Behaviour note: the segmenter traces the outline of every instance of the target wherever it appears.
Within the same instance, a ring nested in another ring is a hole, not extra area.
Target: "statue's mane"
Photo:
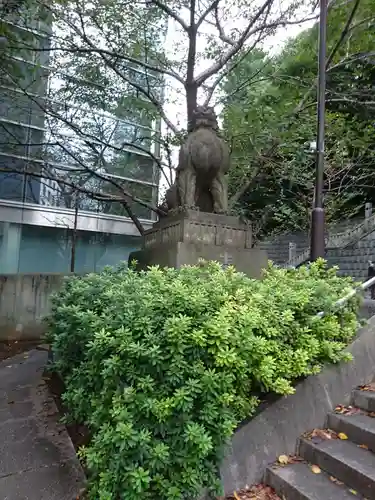
[[[208,128],[213,130],[218,134],[219,130],[216,113],[212,107],[198,106],[194,112],[191,120],[188,125],[188,133],[192,132],[200,128]]]

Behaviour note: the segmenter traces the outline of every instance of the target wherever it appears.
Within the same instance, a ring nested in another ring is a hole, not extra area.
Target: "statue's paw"
[[[184,206],[180,207],[182,212],[183,211],[188,210],[192,210],[196,211],[199,210],[197,206],[193,205],[182,205]]]

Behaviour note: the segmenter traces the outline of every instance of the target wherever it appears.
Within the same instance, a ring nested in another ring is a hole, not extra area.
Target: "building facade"
[[[0,273],[54,273],[98,271],[106,265],[113,265],[128,258],[129,253],[140,247],[140,235],[120,199],[123,194],[145,229],[150,228],[156,217],[148,207],[130,200],[124,193],[129,193],[151,205],[157,202],[159,178],[158,160],[160,153],[156,135],[160,129],[159,121],[121,108],[121,112],[114,112],[94,103],[86,103],[74,96],[68,101],[64,93],[73,79],[71,75],[52,71],[49,50],[51,27],[46,20],[34,22],[35,16],[22,23],[18,15],[6,19],[10,38],[17,37],[17,52],[8,51],[0,63],[5,70],[0,77]],[[127,74],[141,80],[145,76],[137,68],[127,68]]]

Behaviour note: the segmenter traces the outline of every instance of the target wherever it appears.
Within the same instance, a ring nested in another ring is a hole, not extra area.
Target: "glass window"
[[[32,100],[21,92],[14,91],[4,88],[0,88],[0,117],[8,120],[26,124],[29,124],[42,128],[44,127],[44,105],[41,99]]]
[[[12,155],[41,158],[43,149],[44,136],[44,132],[40,130],[30,128],[24,125],[19,125],[0,120],[0,152]]]
[[[35,94],[41,96],[45,95],[47,89],[49,72],[48,69],[40,67],[39,65],[29,64],[27,62],[15,60],[10,60],[7,65],[6,70],[0,73],[0,86],[6,86],[12,88],[18,88],[26,90],[29,94]]]
[[[153,159],[145,154],[136,154],[136,148],[129,152],[129,147],[125,147],[123,141],[124,135],[137,129],[130,129],[123,128],[118,130],[118,134],[111,138],[112,145],[106,137],[100,142],[96,141],[101,138],[96,135],[96,139],[84,140],[79,136],[69,133],[63,135],[56,133],[48,132],[44,139],[45,145],[42,156],[47,162],[60,164],[54,168],[62,175],[75,175],[66,169],[73,167],[77,169],[77,175],[81,174],[83,178],[92,177],[96,172],[101,175],[108,173],[119,176],[153,183],[157,182],[156,168]],[[36,158],[37,150],[36,145],[33,154]],[[40,149],[37,154],[42,155]]]
[[[30,62],[37,62],[42,63],[40,56],[41,51],[37,49],[47,49],[49,46],[49,40],[47,37],[39,35],[27,29],[13,25],[8,25],[7,29],[7,33],[9,41],[9,49],[7,54]]]
[[[143,219],[150,220],[153,218],[152,210],[146,206],[141,205],[138,201],[135,201],[126,196],[127,192],[139,200],[153,206],[155,202],[155,188],[145,185],[139,184],[134,182],[130,182],[119,179],[113,179],[115,184],[108,181],[101,182],[101,191],[110,194],[121,197],[128,203],[133,213],[138,217]],[[104,213],[123,216],[129,216],[124,203],[107,201],[99,201],[99,211]]]
[[[21,156],[26,156],[27,147],[28,141],[28,134],[29,130],[27,127],[5,122],[0,120],[0,152],[10,154]]]
[[[155,168],[154,162],[150,157],[138,155],[134,153],[124,151],[113,156],[112,161],[107,163],[107,169],[108,173],[118,176],[138,180],[146,181],[151,183],[156,181],[154,172]]]
[[[26,175],[25,177],[24,194],[24,202],[33,203],[39,204],[41,196],[41,179]]]
[[[20,202],[23,200],[24,183],[24,175],[17,172],[22,172],[24,167],[24,161],[3,156],[0,155],[0,198]],[[9,172],[3,171],[9,168]]]

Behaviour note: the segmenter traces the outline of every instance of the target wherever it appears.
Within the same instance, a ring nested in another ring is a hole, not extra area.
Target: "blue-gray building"
[[[153,138],[160,127],[160,122],[145,119],[137,121],[135,112],[121,115],[73,101],[68,103],[59,101],[58,83],[69,75],[51,75],[49,49],[51,28],[45,20],[23,22],[19,15],[7,16],[9,39],[17,38],[17,50],[7,50],[0,63],[6,70],[0,74],[0,273],[70,272],[73,253],[75,272],[94,271],[127,259],[129,253],[140,246],[139,233],[120,202],[101,200],[69,186],[69,181],[89,192],[119,193],[113,186],[120,185],[133,194],[153,204],[157,201],[159,176],[158,166],[147,151],[157,158],[161,155],[157,143]],[[150,228],[155,218],[151,210],[133,202],[133,209],[140,219],[145,229]],[[84,137],[65,124],[71,115],[84,132]],[[142,71],[129,67],[129,72],[142,79]],[[88,168],[82,173],[82,164]]]

